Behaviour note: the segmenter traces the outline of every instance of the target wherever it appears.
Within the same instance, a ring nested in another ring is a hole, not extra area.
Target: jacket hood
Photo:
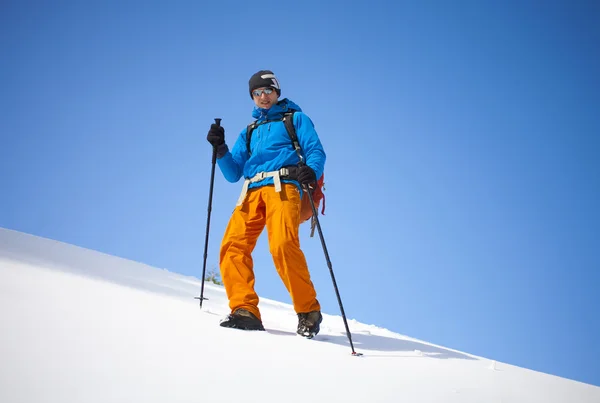
[[[270,120],[278,120],[283,118],[283,114],[287,112],[295,111],[300,112],[302,111],[300,107],[292,101],[286,98],[284,98],[270,108],[266,109],[257,107],[254,107],[252,114],[253,117],[259,121]]]

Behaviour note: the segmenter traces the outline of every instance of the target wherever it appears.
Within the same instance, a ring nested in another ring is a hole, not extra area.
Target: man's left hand
[[[316,175],[313,169],[306,165],[304,165],[299,168],[298,173],[298,180],[301,186],[307,186],[315,182],[316,182]]]

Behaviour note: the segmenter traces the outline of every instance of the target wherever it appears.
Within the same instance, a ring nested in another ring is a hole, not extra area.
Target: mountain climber
[[[322,319],[321,309],[303,252],[300,247],[299,232],[301,199],[312,188],[323,173],[326,156],[318,135],[310,118],[293,102],[286,98],[279,100],[281,90],[279,81],[271,70],[261,70],[250,77],[249,84],[249,93],[255,105],[252,115],[256,120],[250,143],[246,143],[248,127],[242,130],[230,152],[225,139],[225,129],[217,123],[212,124],[206,139],[217,151],[217,162],[222,173],[229,182],[235,183],[244,178],[242,192],[223,236],[220,252],[220,273],[229,301],[230,313],[219,326],[249,330],[264,330],[258,304],[260,299],[254,289],[255,280],[252,253],[259,236],[266,225],[268,236],[269,248],[276,269],[291,298],[298,320],[297,334],[311,339],[319,332]],[[294,112],[292,117],[301,152],[295,150],[282,119],[288,112]]]

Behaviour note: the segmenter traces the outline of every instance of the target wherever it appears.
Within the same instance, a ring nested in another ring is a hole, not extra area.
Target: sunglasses
[[[264,89],[260,89],[252,91],[252,95],[255,97],[259,97],[264,93],[267,95],[269,95],[275,91],[273,88],[266,88]]]

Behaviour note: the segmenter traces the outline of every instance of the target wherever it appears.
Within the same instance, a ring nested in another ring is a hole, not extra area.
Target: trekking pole
[[[212,208],[212,204],[214,181],[217,152],[217,146],[213,146],[212,159],[212,165],[211,174],[209,195],[208,206],[208,213],[206,227],[205,243],[204,248],[203,266],[201,282],[201,289],[200,296],[194,298],[199,300],[200,308],[202,309],[203,300],[208,299],[203,296],[204,292],[205,277],[206,273],[207,253],[209,237],[210,225],[210,220]],[[220,127],[221,118],[215,118],[215,123]]]
[[[352,355],[356,356],[360,356],[363,354],[355,352],[354,346],[352,340],[351,333],[347,321],[342,302],[329,256],[324,238],[318,217],[318,213],[317,209],[314,204],[312,192],[306,189],[306,193],[308,194],[313,213],[313,218],[316,224],[327,263],[337,298],[343,320],[345,326],[346,332],[352,351]]]

